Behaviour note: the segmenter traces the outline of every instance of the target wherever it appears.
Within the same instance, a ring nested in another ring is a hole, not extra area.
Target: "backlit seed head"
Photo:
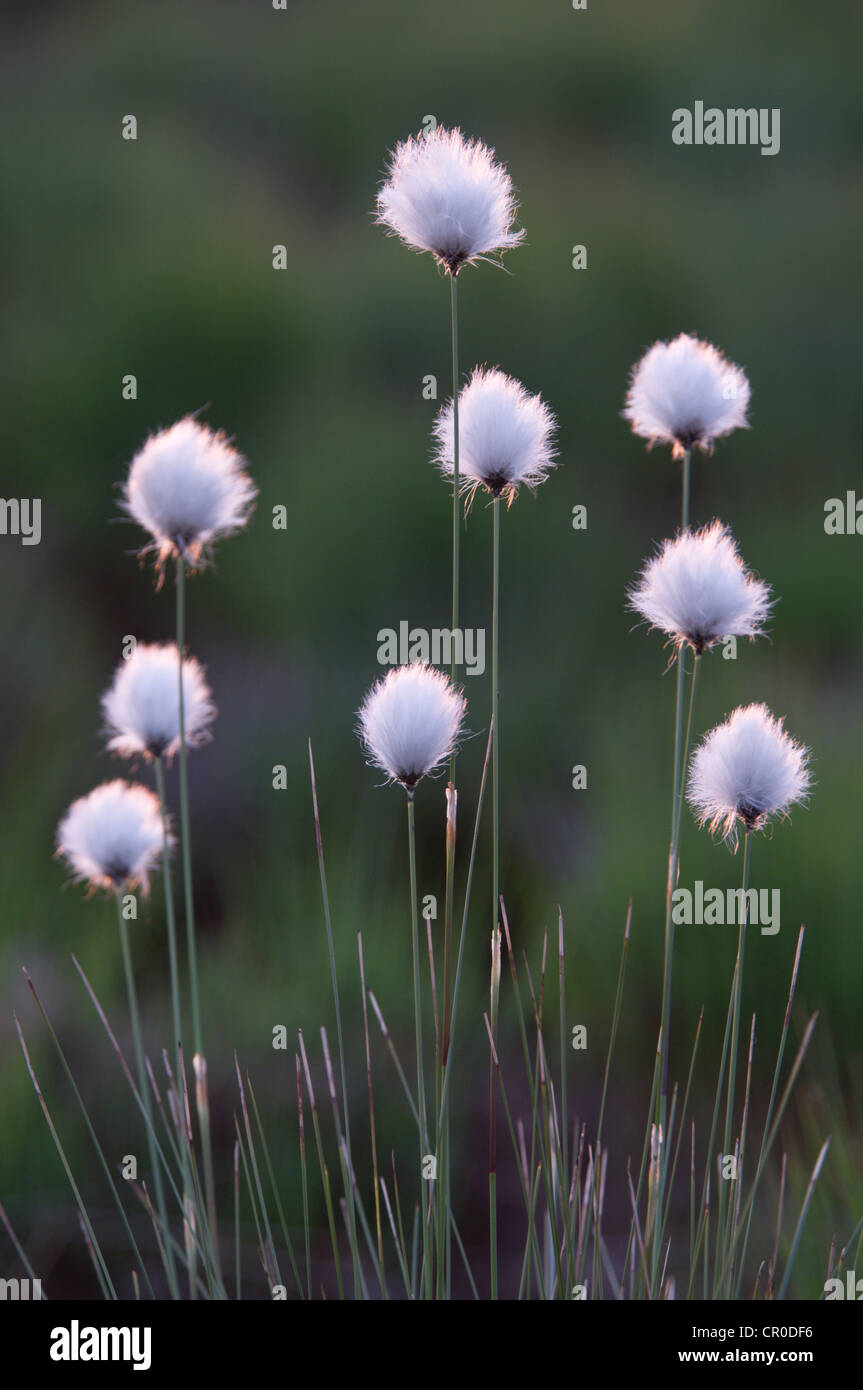
[[[140,785],[117,780],[102,784],[70,806],[57,830],[57,852],[67,861],[75,880],[88,882],[92,887],[116,891],[140,885],[145,896],[149,890],[149,874],[162,853],[163,837],[160,802],[154,793]]]
[[[774,718],[765,704],[752,704],[737,709],[705,737],[690,761],[687,797],[700,825],[707,825],[712,833],[721,832],[726,840],[736,846],[739,828],[749,831],[761,829],[775,816],[785,816],[793,805],[805,801],[810,788],[809,751],[786,733],[781,719]]]
[[[471,496],[481,487],[494,497],[503,496],[511,503],[522,484],[533,490],[545,481],[555,462],[553,439],[556,422],[551,410],[539,395],[532,395],[516,380],[498,369],[475,368],[467,384],[459,391],[458,406],[459,478],[460,489]],[[454,405],[450,400],[440,411],[434,425],[434,460],[446,477],[454,474]]]
[[[245,470],[245,461],[221,433],[215,433],[188,416],[171,427],[150,436],[133,460],[124,486],[121,507],[153,537],[144,550],[155,552],[160,573],[169,557],[180,555],[193,568],[205,560],[214,542],[244,527],[248,519],[258,491]]]
[[[630,421],[634,433],[651,441],[670,443],[676,456],[696,447],[708,452],[715,439],[747,425],[747,411],[750,395],[749,381],[742,369],[728,361],[717,348],[690,335],[682,334],[670,342],[656,342],[633,368],[623,416]]]
[[[389,780],[401,783],[411,794],[419,781],[448,760],[461,734],[466,705],[465,697],[443,672],[423,663],[415,663],[392,669],[370,688],[358,713],[358,732],[369,762],[386,773]]]
[[[688,643],[698,655],[728,635],[754,638],[761,634],[772,607],[769,586],[746,570],[731,532],[717,520],[698,532],[686,531],[664,542],[658,554],[646,563],[638,580],[628,593],[628,605],[654,627],[667,633],[678,646]]]
[[[179,655],[176,644],[138,644],[133,653],[119,663],[112,684],[101,698],[109,749],[125,757],[141,755],[149,759],[161,757],[170,760],[180,746]],[[185,657],[183,661],[183,718],[186,747],[195,747],[206,740],[216,711],[203,669],[195,658]]]
[[[377,222],[416,250],[430,252],[451,275],[456,276],[461,267],[483,257],[495,255],[519,244],[525,235],[524,230],[513,230],[516,202],[511,179],[490,148],[479,141],[466,138],[459,130],[438,127],[396,145],[377,199]]]

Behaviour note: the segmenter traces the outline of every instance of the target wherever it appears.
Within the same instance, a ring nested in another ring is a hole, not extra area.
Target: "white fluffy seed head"
[[[638,580],[628,594],[628,607],[639,613],[653,627],[666,632],[679,646],[688,643],[698,655],[728,635],[754,638],[761,634],[772,607],[769,586],[747,571],[730,531],[718,521],[696,532],[686,531],[664,542],[658,554],[647,562]]]
[[[713,833],[721,830],[725,839],[736,845],[739,827],[749,830],[762,829],[773,815],[786,815],[791,806],[805,800],[811,784],[811,775],[808,769],[809,751],[786,733],[781,719],[774,718],[765,704],[752,704],[735,710],[726,721],[712,730],[693,755],[690,765],[687,796],[700,824],[707,825]]]
[[[556,423],[553,413],[539,395],[532,395],[516,380],[498,369],[475,368],[467,384],[460,390],[458,400],[459,453],[460,489],[472,495],[480,485],[494,496],[505,496],[510,504],[522,484],[532,489],[544,482],[555,462],[553,439]],[[454,474],[454,405],[450,400],[440,410],[434,425],[434,460],[447,477]]]
[[[503,166],[495,160],[494,151],[478,140],[465,138],[460,130],[439,128],[410,138],[396,146],[378,194],[376,220],[405,243],[421,251],[429,251],[450,274],[455,276],[463,265],[518,245],[526,232],[512,229],[517,209],[511,178]]]
[[[411,663],[391,670],[370,688],[358,713],[358,732],[370,763],[385,772],[389,780],[400,782],[410,794],[421,779],[447,761],[461,734],[466,705],[464,694],[455,688],[446,674],[424,663]]]
[[[144,549],[155,551],[160,569],[171,555],[179,554],[193,566],[199,564],[215,541],[245,526],[258,491],[245,471],[245,461],[221,432],[215,433],[188,416],[171,427],[150,436],[132,461],[123,492],[122,508],[152,536],[152,542]]]
[[[92,887],[116,891],[139,884],[146,895],[149,890],[149,874],[162,852],[163,838],[160,804],[157,797],[147,788],[120,779],[102,784],[70,806],[57,831],[57,850],[72,870],[76,881],[87,881]]]
[[[728,361],[717,348],[690,335],[682,334],[670,342],[656,342],[633,368],[623,416],[631,422],[634,433],[654,442],[671,443],[676,457],[695,446],[709,451],[715,439],[747,425],[746,414],[750,396],[749,382],[743,370]]]
[[[149,759],[160,757],[170,760],[180,747],[179,656],[176,644],[139,644],[131,655],[120,662],[111,685],[101,698],[109,749],[126,757],[141,755]],[[216,711],[203,669],[195,658],[185,657],[182,664],[184,729],[187,747],[195,747],[206,740]]]

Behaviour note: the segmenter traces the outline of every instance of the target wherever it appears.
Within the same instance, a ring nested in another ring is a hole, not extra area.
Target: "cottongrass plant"
[[[786,733],[782,720],[773,716],[762,702],[738,708],[726,720],[707,735],[693,756],[690,768],[687,795],[701,825],[707,825],[712,833],[720,831],[725,841],[736,845],[739,827],[747,834],[764,829],[773,817],[786,817],[791,807],[805,800],[810,789],[809,752]]]
[[[735,1091],[752,835],[805,799],[810,785],[808,754],[761,705],[747,706],[705,737],[688,766],[688,795],[697,819],[733,846],[743,830],[743,912],[700,1194],[696,1190],[696,1120],[690,1116],[703,1016],[697,1021],[685,1089],[666,1088],[672,951],[667,916],[660,1038],[638,1177],[626,1163],[624,1259],[615,1261],[605,1229],[606,1191],[621,1165],[611,1165],[604,1125],[625,984],[633,906],[626,917],[594,1143],[567,1100],[566,935],[562,910],[557,921],[557,1018],[549,1023],[550,936],[544,935],[539,973],[517,960],[499,879],[499,653],[500,503],[542,483],[555,463],[554,418],[544,402],[499,370],[476,369],[463,389],[459,381],[456,282],[462,268],[520,244],[512,182],[486,145],[441,128],[397,146],[378,200],[378,220],[407,244],[432,254],[450,279],[454,394],[435,424],[435,458],[453,488],[453,631],[458,627],[460,499],[488,495],[493,511],[492,714],[477,800],[450,1008],[449,945],[454,910],[455,754],[464,734],[465,698],[452,677],[421,663],[393,670],[371,687],[358,713],[358,730],[368,761],[407,794],[417,1090],[413,1094],[380,1004],[366,981],[361,932],[358,937],[375,1227],[366,1212],[367,1186],[354,1164],[340,998],[314,763],[309,746],[315,836],[337,1024],[341,1096],[324,1027],[321,1050],[343,1191],[336,1204],[308,1049],[300,1029],[295,1064],[304,1251],[296,1251],[251,1078],[235,1058],[237,1090],[233,1151],[234,1297],[243,1298],[241,1177],[269,1295],[314,1298],[309,1157],[313,1144],[332,1251],[332,1282],[345,1298],[341,1259],[347,1239],[355,1299],[452,1297],[454,1241],[471,1295],[481,1297],[452,1199],[448,1122],[452,1060],[475,862],[490,764],[493,787],[493,920],[490,1004],[483,1017],[490,1053],[489,1288],[498,1297],[496,1105],[503,1106],[523,1212],[523,1246],[512,1290],[521,1299],[741,1297],[758,1193],[815,1025],[810,1018],[787,1075],[784,1064],[803,942],[800,934],[757,1160],[746,1188],[752,1129],[755,1018],[751,1029],[743,1108],[736,1128]],[[185,653],[185,574],[206,564],[215,543],[246,525],[257,491],[230,442],[189,417],[150,437],[131,464],[121,505],[148,532],[160,584],[169,559],[177,569],[177,642],[139,647],[118,670],[102,702],[110,751],[153,768],[158,794],[124,782],[109,782],[72,806],[58,830],[58,848],[76,878],[116,899],[137,1065],[136,1083],[105,1012],[77,961],[77,967],[146,1127],[157,1212],[145,1181],[127,1183],[150,1219],[171,1297],[181,1297],[175,1261],[186,1260],[189,1298],[228,1298],[216,1206],[196,964],[186,761],[188,750],[208,738],[215,709],[202,667]],[[759,636],[771,610],[770,591],[744,565],[730,532],[718,522],[694,534],[689,530],[690,453],[746,424],[749,383],[715,348],[683,334],[671,343],[656,343],[633,371],[625,413],[636,433],[683,459],[682,531],[647,563],[628,596],[629,606],[670,639],[679,662],[668,896],[676,883],[696,676],[702,654],[726,636]],[[435,957],[429,926],[429,966],[435,1028],[434,1132],[425,1082],[415,820],[416,788],[448,763],[443,1009],[438,1014]],[[164,871],[176,1052],[163,1051],[161,1087],[143,1047],[122,894],[139,885],[145,894],[160,857]],[[374,1014],[419,1137],[419,1202],[403,1203],[394,1152],[391,1181],[378,1167],[369,1012]],[[174,837],[165,794],[164,765],[179,755],[180,825],[194,1035],[197,1132],[193,1124],[184,1056],[169,863]],[[75,1096],[130,1243],[134,1295],[157,1293],[81,1091],[29,975],[29,986]],[[784,1262],[780,1262],[786,1170],[784,1159],[774,1250],[759,1265],[752,1296],[785,1296],[828,1143],[815,1161]],[[51,1116],[16,1018],[26,1065],[76,1201],[85,1242],[104,1298],[120,1294]],[[526,1083],[527,1113],[513,1109],[498,1035],[501,976],[508,969]],[[689,1260],[672,1252],[672,1193],[689,1138]],[[684,658],[694,663],[686,735],[682,730]],[[832,1248],[828,1269],[841,1268],[863,1229],[862,1219],[838,1254]],[[738,1177],[732,1189],[717,1176],[733,1142]],[[0,1219],[31,1278],[33,1270],[1,1206]],[[169,1193],[181,1218],[180,1239],[166,1210]],[[726,1101],[723,1148],[716,1147],[722,1096]]]
[[[179,1297],[175,1251],[185,1255],[191,1298],[200,1292],[199,1256],[212,1293],[221,1283],[206,1064],[203,1047],[195,938],[188,794],[187,753],[207,740],[216,710],[202,666],[184,652],[186,571],[205,566],[216,542],[245,526],[257,494],[241,456],[223,436],[189,417],[151,436],[131,462],[120,506],[151,536],[141,553],[155,555],[158,585],[170,558],[176,565],[176,643],[137,644],[120,664],[102,702],[106,741],[111,753],[152,765],[157,794],[120,782],[110,783],[73,806],[58,831],[58,847],[81,878],[115,888],[138,1076],[136,1095],[146,1126],[158,1218],[149,1206],[171,1294]],[[153,1095],[161,1103],[143,1048],[139,1011],[121,891],[139,883],[146,895],[149,872],[158,856],[163,865],[174,1044],[163,1056],[169,1080],[168,1101],[175,1133],[168,1135],[180,1170],[181,1196],[159,1143],[154,1122]],[[193,1063],[196,1110],[200,1129],[206,1206],[201,1199],[190,1124],[183,1044],[181,990],[170,860],[174,840],[165,787],[165,766],[178,754],[180,771],[180,823],[190,990],[195,1048]],[[184,1244],[178,1248],[167,1214],[164,1177],[178,1195]],[[136,832],[141,846],[138,859],[131,858]]]
[[[712,451],[714,440],[746,426],[751,387],[744,371],[728,361],[719,349],[686,333],[671,341],[654,343],[632,369],[623,413],[634,433],[649,442],[671,444],[673,457],[682,459],[681,534],[677,542],[667,542],[660,557],[647,566],[629,600],[652,626],[663,627],[677,644],[672,804],[668,862],[661,1026],[655,1118],[658,1127],[663,1127],[666,1103],[673,936],[670,898],[676,883],[684,775],[698,669],[699,624],[714,628],[726,621],[740,624],[740,614],[733,611],[739,597],[745,622],[747,602],[761,591],[745,587],[745,574],[722,530],[701,532],[693,544],[686,540],[690,525],[690,478],[692,450]],[[684,738],[685,678],[684,644],[695,651],[686,734]]]
[[[246,471],[244,459],[223,434],[214,432],[190,416],[149,437],[131,462],[120,505],[151,537],[140,554],[155,554],[158,587],[168,560],[176,565],[176,642],[137,645],[120,664],[102,702],[106,741],[111,753],[152,765],[158,794],[120,782],[110,783],[73,805],[58,830],[58,848],[78,877],[115,891],[138,1075],[136,1086],[100,1003],[76,960],[76,968],[107,1032],[145,1124],[158,1215],[145,1183],[132,1186],[150,1216],[171,1297],[178,1298],[177,1255],[187,1263],[189,1297],[225,1297],[216,1208],[206,1061],[203,1050],[193,904],[187,762],[187,751],[207,740],[216,711],[202,666],[185,652],[185,573],[206,566],[216,542],[240,530],[248,521],[257,491]],[[171,983],[174,1046],[161,1054],[168,1083],[164,1099],[144,1051],[122,892],[139,884],[146,895],[150,870],[162,858]],[[192,1061],[203,1180],[192,1123],[182,1037],[182,1014],[170,856],[174,839],[165,791],[164,765],[179,755],[180,823],[189,978],[195,1051]],[[19,1028],[27,1064],[78,1202],[85,1237],[103,1292],[117,1294],[42,1096]],[[80,1093],[30,978],[29,984],[77,1098],[122,1219],[128,1231],[126,1213]],[[165,1183],[178,1203],[183,1243],[176,1239],[166,1206]],[[133,1238],[140,1276],[152,1295],[154,1286]],[[153,1103],[167,1132],[160,1138]]]
[[[459,385],[457,276],[463,267],[499,255],[521,244],[526,231],[514,227],[518,207],[511,178],[492,150],[481,141],[464,136],[460,130],[437,126],[397,144],[377,196],[377,222],[408,246],[431,254],[450,280],[453,412],[453,534],[452,631],[459,627],[459,474],[460,470],[458,402]],[[453,663],[451,678],[454,682],[457,674]]]
[[[417,1085],[417,1108],[420,1146],[420,1170],[423,1176],[422,1205],[424,1296],[433,1296],[433,1219],[432,1185],[425,1173],[431,1154],[423,1055],[422,996],[420,957],[414,799],[419,782],[447,763],[463,732],[466,699],[445,674],[422,662],[393,669],[372,686],[358,711],[358,732],[370,763],[385,773],[389,781],[400,784],[406,792],[408,827]]]
[[[503,498],[510,507],[523,485],[532,491],[544,482],[557,461],[554,445],[555,417],[540,396],[529,393],[523,385],[500,370],[476,368],[456,401],[455,397],[440,410],[434,426],[434,458],[444,475],[457,481],[456,430],[460,431],[462,469],[460,486],[468,508],[479,491],[491,498],[493,539],[491,612],[492,628],[492,928],[491,1038],[497,1037],[500,967],[500,724],[499,711],[500,505]],[[490,1222],[492,1229],[492,1298],[497,1297],[495,1132],[496,1128],[496,1091],[493,1072],[490,1077]]]
[[[202,1129],[205,1176],[211,1223],[215,1228],[215,1194],[206,1085],[206,1066],[201,1019],[194,906],[187,763],[185,645],[185,574],[207,563],[216,542],[239,531],[247,524],[258,492],[247,471],[245,460],[222,432],[215,432],[188,415],[171,427],[151,435],[131,462],[123,491],[122,508],[152,537],[141,553],[155,553],[159,584],[168,558],[174,560],[176,573],[176,630],[179,737],[180,818],[186,934],[195,1055],[196,1099]]]
[[[149,891],[149,876],[159,859],[162,848],[162,828],[159,802],[145,787],[118,779],[103,784],[73,803],[60,823],[57,833],[57,849],[72,871],[75,881],[85,882],[93,889],[103,889],[118,892],[140,886],[145,896]]]
[[[114,896],[139,1084],[149,1122],[148,1142],[151,1174],[162,1223],[167,1229],[167,1209],[163,1181],[152,1136],[153,1112],[147,1075],[138,1000],[124,898],[139,887],[145,898],[149,893],[149,876],[161,857],[166,878],[169,873],[167,858],[174,841],[160,801],[146,788],[120,779],[105,783],[71,804],[57,829],[57,852],[70,867],[75,881],[87,883],[91,891],[104,890]],[[172,1283],[175,1269],[171,1263]]]
[[[632,370],[624,413],[635,434],[647,439],[650,445],[663,443],[672,445],[672,456],[683,460],[684,472],[682,523],[684,529],[689,525],[689,473],[691,451],[696,448],[709,453],[715,440],[746,426],[750,387],[744,370],[728,361],[719,349],[688,334],[681,334],[671,342],[656,342],[642,357]]]
[[[674,944],[673,894],[678,878],[684,775],[692,733],[694,708],[702,654],[724,639],[742,637],[752,640],[762,634],[772,606],[769,587],[746,568],[730,531],[717,521],[697,532],[687,530],[662,545],[658,554],[649,560],[629,592],[627,604],[653,628],[665,632],[673,645],[678,667],[678,682],[682,682],[686,652],[692,652],[692,664],[686,724],[681,737],[678,727],[675,751],[675,791],[666,890],[665,953],[663,997],[661,1012],[660,1081],[657,1118],[662,1125],[668,1079],[669,1025]],[[680,718],[683,706],[680,701],[677,713]]]
[[[652,628],[665,632],[674,644],[679,659],[684,645],[690,647],[696,659],[726,637],[756,638],[762,634],[772,606],[769,587],[746,568],[730,530],[718,520],[697,532],[686,531],[663,543],[658,554],[649,560],[629,594],[629,607],[640,614]]]
[[[437,125],[399,143],[392,152],[384,180],[378,190],[376,220],[390,234],[418,252],[431,254],[449,279],[452,383],[451,456],[452,510],[451,629],[453,636],[450,676],[454,685],[457,679],[455,635],[460,623],[460,471],[458,275],[463,268],[484,259],[496,265],[505,252],[523,243],[526,231],[515,226],[518,209],[512,178],[491,147],[463,132]],[[442,1064],[445,1068],[449,1052],[451,963],[454,909],[457,818],[456,746],[450,756],[445,819],[445,893],[442,998]],[[444,1184],[448,1183],[449,1157],[444,1155]]]
[[[548,1013],[550,943],[545,933],[539,974],[518,965],[506,912],[501,900],[502,942],[492,968],[509,972],[526,1077],[527,1113],[515,1110],[489,1008],[484,1016],[496,1092],[504,1111],[523,1210],[524,1244],[511,1295],[542,1299],[595,1298],[741,1297],[746,1276],[757,1200],[815,1024],[811,1018],[788,1073],[783,1066],[803,942],[798,941],[786,1013],[756,1160],[752,1162],[754,1020],[750,1039],[743,1109],[737,1124],[734,1105],[743,945],[739,946],[700,1194],[696,1185],[695,1121],[689,1122],[702,1022],[698,1020],[684,1091],[675,1088],[664,1134],[648,1124],[639,1177],[627,1170],[626,1189],[631,1211],[623,1261],[613,1261],[605,1229],[606,1193],[616,1172],[604,1136],[604,1119],[622,1006],[632,916],[627,915],[594,1143],[578,1115],[570,1124],[566,1090],[565,930],[562,912],[557,925],[559,1027]],[[408,801],[412,945],[417,1033],[417,1091],[413,1096],[381,1007],[365,979],[361,936],[358,940],[375,1198],[374,1230],[365,1209],[365,1184],[353,1163],[348,1124],[349,1099],[343,1063],[339,1095],[325,1030],[321,1030],[323,1058],[344,1187],[341,1209],[355,1277],[354,1297],[449,1297],[453,1278],[441,1232],[453,1237],[472,1296],[481,1293],[447,1189],[421,1180],[422,1200],[412,1240],[394,1159],[392,1182],[377,1168],[369,1016],[373,1012],[418,1131],[421,1162],[433,1154],[424,1085],[413,801],[419,783],[444,765],[464,726],[464,697],[439,670],[417,665],[394,670],[372,687],[359,712],[359,730],[369,762],[405,790]],[[308,1049],[300,1031],[297,1058],[297,1091],[305,1260],[295,1249],[251,1078],[237,1066],[238,1108],[234,1149],[235,1297],[242,1298],[241,1199],[243,1181],[269,1291],[291,1289],[302,1299],[314,1297],[307,1136],[313,1140],[332,1243],[334,1280],[344,1298],[335,1205]],[[146,1058],[134,1082],[106,1016],[84,974],[77,967],[144,1119],[154,1165],[183,1215],[183,1245],[152,1205],[146,1183],[119,1184],[135,1194],[150,1217],[164,1265],[178,1255],[190,1264],[190,1294],[217,1299],[228,1297],[217,1255],[219,1236],[204,1196],[183,1065],[163,1057],[168,1079],[165,1103]],[[690,764],[689,795],[699,821],[727,837],[742,828],[746,838],[804,798],[809,786],[808,757],[763,707],[738,711],[706,739]],[[77,879],[112,893],[149,880],[162,848],[163,811],[149,790],[112,782],[69,810],[57,840]],[[827,1151],[821,1146],[784,1258],[779,1255],[784,1205],[781,1197],[775,1249],[761,1265],[754,1296],[781,1297],[787,1293],[805,1221]],[[128,1236],[136,1295],[156,1296],[150,1274],[88,1111],[40,999],[27,979],[75,1094]],[[49,1114],[19,1024],[19,1036],[31,1077],[76,1198],[85,1239],[104,1297],[117,1298],[121,1292]],[[672,1254],[671,1197],[679,1162],[689,1143],[689,1261]],[[453,996],[455,1026],[475,855],[491,748],[490,738],[478,798]],[[328,936],[333,942],[313,767],[313,804]],[[729,1196],[715,1166],[733,1144],[739,1179]],[[435,1101],[439,1142],[452,1072],[448,1068]],[[723,1095],[728,1139],[716,1149]],[[1,1209],[0,1215],[29,1273],[26,1255]],[[556,1076],[551,1033],[559,1033],[560,1061]],[[838,1253],[840,1267],[852,1249],[856,1230]],[[662,1175],[663,1152],[670,1156],[667,1178]],[[336,990],[340,1053],[343,1046]]]
[[[148,761],[171,760],[179,750],[181,739],[180,710],[180,684],[176,675],[180,668],[183,690],[184,734],[187,747],[197,747],[207,739],[216,710],[203,668],[194,657],[181,657],[176,643],[136,643],[135,647],[118,665],[111,685],[101,699],[110,750],[126,758],[142,757]]]
[[[176,567],[176,634],[179,711],[179,765],[184,895],[195,1048],[203,1056],[192,884],[185,706],[185,682],[181,660],[185,643],[185,574],[207,562],[216,541],[241,529],[248,521],[258,491],[247,474],[244,459],[221,432],[214,432],[189,416],[150,437],[132,460],[123,491],[122,508],[152,537],[141,553],[155,553],[159,583],[168,559],[173,559]]]
[[[217,712],[203,668],[194,657],[181,657],[175,643],[136,643],[135,648],[119,663],[112,682],[101,699],[109,750],[130,760],[140,758],[152,764],[161,811],[163,834],[163,868],[175,1049],[181,1050],[183,1036],[180,981],[176,933],[176,918],[169,861],[169,818],[164,769],[179,750],[184,736],[186,748],[198,747],[210,737],[210,728]],[[182,718],[179,686],[182,682]],[[178,667],[181,672],[181,683],[177,678]]]
[[[766,827],[772,817],[787,817],[792,807],[806,800],[811,786],[809,750],[792,739],[764,704],[754,704],[736,709],[725,722],[710,731],[692,756],[686,794],[700,826],[722,833],[723,839],[736,850],[740,828],[743,833],[743,858],[738,943],[729,1007],[730,1039],[727,1025],[722,1057],[728,1056],[726,1113],[722,1153],[727,1156],[733,1152],[736,1166],[742,1162],[745,1142],[745,1112],[739,1136],[733,1133],[745,941],[748,922],[752,835]],[[726,1202],[726,1182],[718,1181],[718,1228],[736,1227],[739,1216],[732,1201]],[[732,1277],[739,1231],[726,1240],[725,1270],[721,1270],[717,1246],[716,1276]],[[751,1218],[750,1210],[740,1255],[744,1257]],[[720,1073],[717,1105],[722,1086]]]

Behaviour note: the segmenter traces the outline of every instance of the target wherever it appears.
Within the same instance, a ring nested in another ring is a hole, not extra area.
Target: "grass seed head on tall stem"
[[[458,404],[459,430],[459,487],[471,499],[480,487],[494,497],[505,497],[510,505],[522,484],[533,490],[544,482],[555,464],[556,452],[553,443],[556,421],[552,411],[540,396],[529,393],[523,385],[500,370],[477,367],[459,393]],[[453,402],[449,401],[441,408],[434,425],[434,460],[445,476],[452,477],[454,469],[454,421]]]
[[[466,138],[460,130],[438,127],[396,144],[377,198],[377,223],[418,251],[431,253],[448,274],[455,276],[462,266],[516,247],[525,237],[524,229],[513,229],[517,206],[511,178],[490,147],[478,140]]]
[[[654,343],[633,368],[623,416],[630,421],[634,433],[654,443],[672,444],[673,457],[683,457],[686,451],[697,447],[706,452],[711,451],[714,440],[746,426],[751,387],[744,371],[726,359],[721,350],[688,334],[681,334],[672,341]]]
[[[57,829],[57,853],[67,861],[76,881],[87,882],[93,888],[115,892],[140,885],[145,896],[149,890],[149,873],[159,862],[163,849],[163,829],[160,803],[157,797],[145,787],[118,779],[101,785],[72,804]]]
[[[729,635],[754,638],[760,635],[773,607],[769,586],[751,573],[744,564],[730,530],[717,520],[697,532],[687,531],[663,543],[658,554],[646,563],[636,584],[628,591],[628,607],[642,616],[651,627],[666,632],[679,649],[688,643],[698,655]]]
[[[370,688],[358,713],[358,733],[370,763],[386,773],[388,780],[400,783],[410,795],[420,780],[447,762],[462,733],[466,706],[465,696],[444,673],[424,663],[411,663],[391,670]]]
[[[133,459],[123,490],[122,508],[153,538],[141,553],[155,552],[160,578],[168,558],[180,556],[191,569],[205,562],[215,541],[246,526],[258,491],[246,472],[244,459],[221,432],[214,432],[188,415],[171,427],[151,435]]]
[[[707,825],[712,833],[720,831],[727,842],[736,848],[740,825],[746,831],[762,830],[773,816],[787,816],[791,806],[806,801],[810,789],[809,750],[785,733],[782,719],[775,718],[764,703],[737,708],[726,720],[708,733],[691,759],[687,796],[701,826]]]
[[[149,761],[160,757],[169,762],[180,747],[179,655],[176,643],[154,644],[139,643],[131,655],[119,663],[111,685],[101,698],[109,749],[125,757],[142,756]],[[187,748],[198,746],[210,737],[210,726],[217,712],[203,668],[194,657],[183,657],[182,665],[184,729]]]

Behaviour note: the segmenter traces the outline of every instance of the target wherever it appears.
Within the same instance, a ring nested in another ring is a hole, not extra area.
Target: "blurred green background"
[[[365,1100],[356,932],[363,930],[368,981],[410,1061],[410,947],[402,798],[363,764],[353,714],[374,676],[380,627],[449,623],[449,495],[427,458],[433,413],[449,391],[448,285],[428,256],[416,256],[374,227],[371,212],[388,149],[432,115],[492,143],[514,176],[528,237],[501,273],[484,264],[460,275],[462,367],[497,364],[543,394],[559,417],[560,467],[535,498],[525,493],[504,518],[502,643],[503,879],[515,941],[538,971],[543,930],[566,918],[570,1020],[588,1026],[588,1051],[570,1056],[570,1109],[595,1125],[625,911],[633,898],[632,945],[610,1115],[614,1201],[626,1223],[625,1156],[640,1149],[658,1018],[674,689],[660,637],[634,629],[623,595],[642,561],[678,521],[679,470],[662,448],[648,453],[619,417],[629,368],[651,341],[687,330],[715,342],[750,373],[751,425],[693,463],[693,519],[722,518],[780,599],[768,640],[707,661],[695,721],[701,733],[738,703],[764,699],[814,751],[812,805],[755,845],[753,883],[782,889],[782,932],[750,939],[744,1008],[758,1011],[758,1096],[768,1088],[799,923],[806,923],[800,1008],[821,1010],[820,1036],[788,1140],[805,1167],[834,1123],[842,1130],[814,1207],[797,1293],[817,1297],[831,1235],[848,1238],[863,1203],[860,1163],[860,561],[863,539],[824,535],[824,501],[858,485],[863,102],[848,54],[860,50],[863,15],[801,3],[593,2],[403,5],[392,0],[180,3],[7,5],[2,50],[3,496],[42,497],[42,544],[1,537],[0,1056],[3,1094],[0,1195],[56,1291],[92,1291],[62,1173],[25,1071],[10,1015],[17,1010],[77,1173],[106,1203],[81,1127],[19,970],[28,967],[114,1152],[139,1142],[127,1094],[69,958],[75,952],[125,1036],[122,973],[111,906],[70,887],[52,855],[54,827],[70,799],[125,769],[103,752],[98,701],[130,632],[147,641],[172,637],[173,593],[133,558],[142,536],[118,517],[117,485],[146,434],[192,410],[235,437],[261,490],[255,519],[189,587],[189,647],[207,666],[220,711],[213,743],[194,756],[191,772],[202,985],[223,1188],[229,1189],[234,1046],[256,1081],[293,1214],[296,1210],[294,1058],[271,1048],[272,1027],[303,1028],[319,1070],[319,1025],[335,1029],[315,858],[306,743],[314,744],[358,1128]],[[466,1237],[481,1252],[484,1225],[467,1210],[484,1180],[489,867],[484,834],[468,942],[459,1127]],[[695,1082],[698,1116],[709,1099],[734,954],[733,929],[691,927],[678,932],[672,1068],[683,1077],[699,1006],[706,1005],[704,1064]],[[699,99],[708,105],[781,108],[781,152],[673,146],[670,113]],[[134,935],[149,1047],[165,1043],[169,1009],[159,880]],[[489,626],[490,515],[478,502],[463,532],[463,623]],[[472,820],[491,697],[487,676],[466,679],[473,739],[461,759],[463,836]],[[686,818],[681,883],[736,884],[740,864]],[[443,783],[418,798],[421,892],[443,894]],[[373,1037],[382,1151],[412,1143],[388,1056]],[[522,1240],[518,1190],[512,1189],[513,1248]],[[571,790],[573,764],[588,765],[588,789]],[[574,504],[588,506],[587,532],[571,530]],[[440,401],[423,400],[422,378],[436,374]],[[137,116],[138,141],[121,139],[123,115]],[[287,766],[288,790],[272,790],[273,765]],[[573,245],[587,246],[588,269],[571,269]],[[273,245],[287,246],[288,270],[272,269]],[[121,398],[125,374],[137,376],[138,400]],[[287,531],[270,525],[275,505],[287,507]],[[515,1021],[505,986],[503,1029]]]

